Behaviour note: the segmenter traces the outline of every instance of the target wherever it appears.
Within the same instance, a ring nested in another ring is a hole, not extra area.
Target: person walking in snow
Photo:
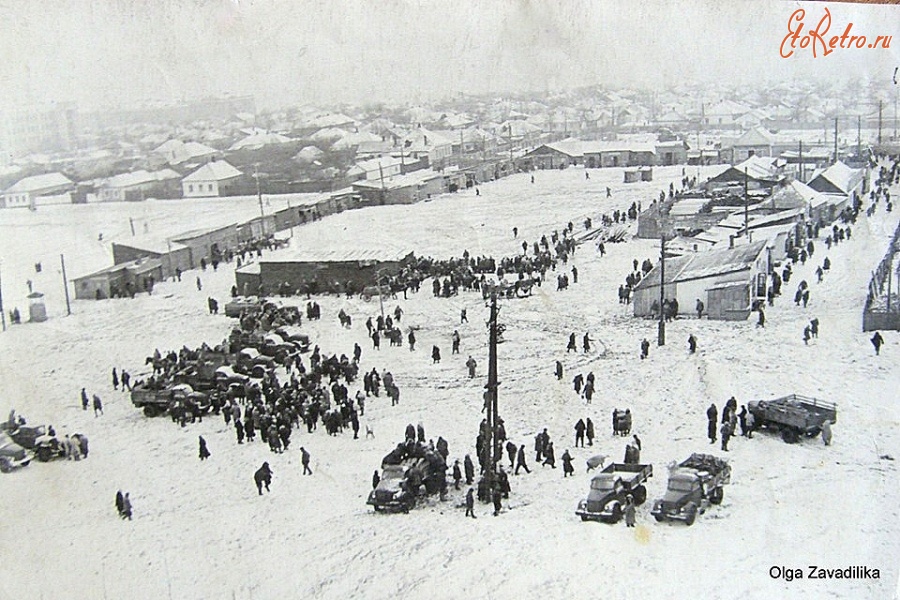
[[[119,383],[119,379],[116,368],[114,366],[112,369],[112,382],[115,390],[118,390]]]
[[[266,492],[270,491],[269,487],[271,483],[273,472],[270,467],[268,462],[263,462],[262,466],[255,472],[254,479],[259,495],[262,495],[262,489],[265,485]]]
[[[310,452],[306,451],[304,447],[300,447],[301,455],[301,460],[303,467],[303,475],[312,475],[313,473],[309,466],[310,458]]]
[[[470,354],[467,361],[466,360],[466,365],[468,370],[469,378],[474,378],[475,376],[477,363]]]
[[[570,475],[574,475],[574,468],[572,462],[572,458],[567,448],[561,458],[563,463],[564,478]]]
[[[244,427],[242,423],[239,419],[235,419],[234,422],[237,438],[237,443],[242,445],[244,440],[245,434]]]
[[[832,441],[832,436],[831,421],[825,420],[822,425],[822,431],[821,435],[823,441],[826,446],[830,446]]]
[[[584,353],[588,353],[590,350],[591,346],[590,345],[590,341],[589,334],[590,333],[586,332],[583,337],[583,349]]]
[[[474,512],[474,488],[470,487],[467,492],[465,497],[466,505],[466,511],[465,516],[467,517],[471,516],[473,519],[477,518]]]
[[[466,485],[471,485],[474,479],[474,465],[470,457],[467,453],[464,458],[464,474],[465,472]]]
[[[696,352],[697,346],[697,341],[694,335],[690,333],[688,340],[689,353],[691,353],[692,354]]]
[[[708,426],[708,436],[710,440],[710,444],[715,444],[717,437],[716,433],[717,429],[718,412],[714,402],[710,406],[707,410]]]
[[[728,451],[728,442],[733,433],[730,421],[725,421],[721,426],[720,432],[721,436],[721,449],[724,451]]]
[[[586,435],[588,443],[588,446],[592,446],[595,435],[594,425],[591,419],[587,418],[585,422],[586,428]]]
[[[576,423],[574,427],[575,431],[575,447],[578,447],[580,442],[581,447],[584,447],[584,437],[586,426],[583,420],[579,419]]]
[[[454,331],[451,337],[452,347],[451,354],[459,354],[460,336],[458,330],[454,330]]]
[[[648,358],[650,345],[648,340],[645,337],[642,341],[640,346],[641,350],[641,354],[640,356],[642,360]]]
[[[206,440],[201,436],[199,436],[199,458],[201,461],[205,460],[211,456],[211,454],[208,449]]]
[[[526,464],[525,447],[523,443],[519,448],[517,456],[517,461],[514,474],[517,475],[519,474],[519,469],[522,468],[527,472],[525,473],[530,473],[530,470]]]
[[[624,512],[626,527],[635,527],[635,516],[636,514],[634,497],[631,493],[626,496],[626,500],[624,508]]]
[[[83,409],[85,412],[88,408],[89,404],[89,399],[87,394],[85,388],[81,388],[81,400]]]
[[[557,360],[556,362],[556,366],[555,373],[558,381],[561,381],[563,377],[563,366],[561,362],[562,361]]]
[[[372,483],[372,487],[373,489],[377,488],[378,484],[379,484],[381,479],[377,469],[373,471]]]
[[[122,502],[122,511],[121,511],[123,519],[132,520],[133,509],[132,504],[130,498],[130,493],[125,493]]]
[[[808,343],[811,338],[811,330],[809,325],[806,325],[803,331],[803,340],[805,345],[808,345]]]
[[[122,491],[118,489],[116,496],[115,502],[118,515],[120,519],[123,517],[124,503],[124,496]]]
[[[103,414],[102,402],[100,398],[97,394],[93,394],[93,408],[95,413],[95,417]]]
[[[441,357],[439,346],[433,345],[432,354],[433,364],[435,364],[440,363]]]
[[[515,464],[515,460],[518,448],[517,448],[516,444],[509,440],[506,445],[506,449],[510,463],[510,469],[514,468]]]
[[[556,468],[555,459],[555,455],[552,442],[550,442],[547,447],[545,451],[545,455],[546,457],[542,464],[542,466],[550,465],[554,469]]]
[[[874,347],[877,356],[880,355],[880,348],[884,345],[884,340],[879,331],[876,331],[870,340]]]
[[[577,349],[576,334],[571,332],[567,346],[567,353],[573,351],[577,353]]]
[[[459,484],[462,478],[462,474],[458,459],[455,459],[453,467],[452,474],[454,481],[454,489],[459,491]]]

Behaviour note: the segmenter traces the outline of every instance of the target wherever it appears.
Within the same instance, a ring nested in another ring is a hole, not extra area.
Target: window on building
[[[188,189],[189,192],[193,192],[193,185],[191,184],[189,184]]]

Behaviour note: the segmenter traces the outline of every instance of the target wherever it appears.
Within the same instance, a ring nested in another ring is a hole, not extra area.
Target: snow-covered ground
[[[154,348],[171,349],[221,341],[232,322],[206,313],[206,296],[224,299],[233,281],[232,267],[202,273],[203,292],[188,278],[181,284],[166,282],[133,300],[77,301],[72,316],[12,328],[0,336],[0,376],[5,401],[33,421],[91,437],[91,456],[86,462],[37,464],[0,477],[3,559],[0,563],[0,597],[195,598],[890,598],[897,594],[900,500],[896,463],[879,456],[900,457],[896,395],[900,336],[889,331],[880,358],[859,328],[869,273],[881,258],[899,218],[881,211],[854,226],[852,240],[825,252],[824,243],[793,277],[760,330],[754,324],[682,319],[668,325],[666,347],[651,346],[649,361],[638,360],[640,339],[656,340],[656,323],[633,318],[615,295],[633,259],[657,258],[652,240],[609,245],[602,258],[587,244],[574,255],[580,281],[561,293],[547,285],[530,298],[501,303],[506,342],[499,347],[500,411],[511,439],[532,448],[534,433],[548,427],[558,458],[567,447],[575,458],[576,477],[530,463],[533,473],[511,476],[512,495],[496,519],[485,505],[476,505],[477,520],[464,518],[462,489],[443,502],[433,499],[406,515],[376,515],[365,504],[373,472],[402,436],[405,424],[423,422],[428,437],[448,439],[452,460],[474,452],[487,359],[486,307],[478,294],[436,300],[426,284],[419,294],[385,303],[404,308],[403,322],[420,325],[418,350],[370,346],[363,323],[379,303],[322,297],[323,320],[304,325],[324,351],[350,354],[354,341],[363,346],[362,369],[391,370],[401,390],[400,406],[370,398],[362,421],[376,432],[374,440],[296,431],[289,452],[274,456],[260,443],[238,446],[232,428],[216,417],[181,428],[166,418],[146,419],[109,381],[113,365],[135,372]],[[567,170],[518,175],[467,191],[415,205],[350,211],[295,230],[295,248],[318,240],[344,248],[363,241],[408,246],[422,255],[513,254],[522,241],[639,200],[646,204],[682,172],[680,168],[656,169],[657,182],[622,185],[621,170]],[[751,440],[735,437],[727,454],[707,442],[705,409],[734,395],[740,403],[797,392],[839,403],[839,415],[831,448],[814,439],[791,446],[761,431]],[[583,460],[598,452],[621,460],[625,442],[608,429],[612,409],[631,408],[644,459],[656,468],[635,529],[579,521],[573,510],[589,488]],[[723,503],[688,526],[656,523],[648,512],[666,485],[666,465],[693,452],[710,452],[730,459],[734,472]],[[881,569],[879,581],[782,581],[769,578],[770,566],[866,566]],[[790,302],[798,280],[816,281],[813,272],[827,253],[833,265],[822,284],[814,283],[806,310]],[[17,243],[60,245],[71,227],[33,227]],[[574,449],[573,424],[590,415],[598,429],[594,448]],[[589,406],[572,391],[572,376],[590,371],[597,376],[597,393]],[[594,353],[565,355],[566,337],[588,331],[597,342]],[[271,494],[255,495],[252,473],[266,459],[275,471]],[[121,522],[112,502],[118,488],[132,493],[135,521]],[[81,411],[78,395],[82,386],[104,397],[105,415]],[[813,315],[821,320],[820,337],[804,347],[801,329]],[[302,477],[298,446],[311,451],[314,476]],[[197,435],[206,437],[213,457],[202,464],[197,458]],[[460,356],[450,356],[450,334],[458,328],[463,340]],[[335,315],[342,307],[354,317],[353,329],[342,329]],[[470,353],[479,363],[477,379],[468,380],[464,364]],[[685,343],[690,332],[699,339],[699,352],[689,357]],[[552,371],[555,359],[563,360],[567,377],[558,383]],[[439,344],[445,359],[432,366],[429,347]],[[469,324],[458,324],[462,307],[468,308]]]

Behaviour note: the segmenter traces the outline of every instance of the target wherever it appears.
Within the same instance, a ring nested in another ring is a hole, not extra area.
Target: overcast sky
[[[813,58],[808,49],[787,60],[778,55],[791,13],[799,6],[806,8],[806,27],[814,27],[824,13],[825,4],[787,1],[659,0],[141,0],[0,0],[4,23],[0,37],[0,102],[7,104],[74,100],[81,108],[128,105],[147,100],[169,101],[207,95],[254,94],[261,106],[308,103],[430,100],[462,92],[473,93],[560,89],[596,83],[663,87],[671,83],[718,80],[738,83],[797,77],[865,77],[888,80],[900,62],[900,7],[829,3],[833,21],[829,35],[840,34],[850,21],[856,34],[894,36],[890,50],[837,50],[828,57]]]

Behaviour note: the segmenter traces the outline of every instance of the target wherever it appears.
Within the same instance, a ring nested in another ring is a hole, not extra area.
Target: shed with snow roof
[[[666,260],[665,266],[664,297],[668,300],[677,299],[680,314],[694,314],[696,299],[703,300],[710,319],[743,320],[748,317],[754,300],[766,298],[769,261],[766,240],[736,247],[692,253]],[[652,316],[658,312],[661,285],[660,266],[656,265],[635,287],[633,297],[634,315],[640,317]]]

